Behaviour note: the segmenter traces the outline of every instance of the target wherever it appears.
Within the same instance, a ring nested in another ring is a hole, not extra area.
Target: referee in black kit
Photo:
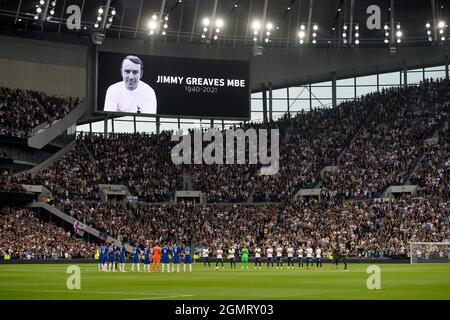
[[[339,245],[337,244],[334,249],[333,254],[332,266],[335,265],[335,269],[337,270],[340,259],[344,264],[344,270],[348,270],[347,267],[347,251],[345,247],[341,248],[343,249],[341,250]]]

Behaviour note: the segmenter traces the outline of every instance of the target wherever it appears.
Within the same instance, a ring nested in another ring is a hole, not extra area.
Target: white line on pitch
[[[161,293],[139,292],[101,292],[97,291],[81,290],[40,290],[20,289],[0,289],[0,293],[1,291],[16,292],[25,292],[46,293],[78,293],[99,294],[108,294],[127,295],[150,295],[161,296]]]
[[[182,297],[192,297],[195,295],[178,295],[174,296],[165,296],[149,297],[139,298],[123,299],[124,300],[151,300],[156,299],[154,300],[163,299],[177,298]]]

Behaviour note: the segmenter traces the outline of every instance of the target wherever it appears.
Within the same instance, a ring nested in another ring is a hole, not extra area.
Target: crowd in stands
[[[283,244],[304,245],[309,242],[327,249],[335,243],[345,244],[349,255],[363,257],[386,257],[407,256],[410,241],[450,241],[448,176],[450,171],[448,113],[450,104],[450,81],[428,81],[417,86],[387,90],[363,97],[357,101],[346,102],[333,109],[319,109],[301,113],[294,117],[264,124],[244,124],[241,129],[254,128],[280,129],[280,168],[278,174],[265,176],[260,174],[261,164],[249,165],[174,165],[171,159],[171,149],[176,143],[171,140],[171,132],[154,134],[80,134],[76,148],[31,179],[27,177],[22,180],[44,185],[51,190],[60,209],[80,221],[127,243],[144,243],[147,239],[158,240],[162,243],[194,243],[196,247],[207,246],[214,248],[243,244],[269,246],[275,243]],[[172,199],[174,191],[181,188],[183,174],[191,174],[194,189],[206,192],[209,205],[195,205],[191,203],[151,205]],[[98,184],[125,184],[138,199],[148,203],[99,202]],[[389,185],[406,183],[408,179],[420,187],[417,196],[405,196],[388,203],[378,199]],[[317,186],[324,189],[320,200],[291,200],[300,188],[312,188]],[[9,213],[11,229],[22,228],[16,220],[25,220],[31,225],[38,222],[28,210],[18,213]],[[16,190],[22,179],[0,177],[0,189]],[[320,172],[328,165],[336,169]],[[241,204],[252,199],[256,204]],[[9,233],[13,242],[15,233]]]
[[[13,207],[0,207],[0,215],[2,222],[0,225],[0,256],[8,255],[13,259],[59,259],[82,258],[92,258],[95,253],[96,246],[84,240],[57,226],[53,223],[40,221],[33,210]]]
[[[424,147],[425,150],[423,158],[420,162],[417,169],[410,179],[410,183],[420,186],[420,193],[430,195],[438,195],[442,197],[448,197],[450,193],[450,184],[449,180],[450,174],[450,143],[448,121],[447,121],[446,125],[439,133],[436,141],[429,141]]]
[[[368,198],[380,196],[382,191],[392,184],[403,185],[423,152],[423,147],[426,139],[431,137],[446,118],[450,105],[450,81],[428,81],[418,86],[413,86],[406,88],[400,88],[388,91],[378,97],[374,102],[377,106],[373,115],[367,120],[362,129],[343,156],[338,169],[325,172],[322,185],[332,197],[347,198]]]
[[[360,102],[342,103],[338,108],[330,109],[319,109],[300,113],[293,119],[285,120],[284,128],[280,128],[282,137],[280,141],[280,169],[277,175],[260,176],[255,187],[254,200],[258,202],[287,200],[296,194],[300,188],[314,188],[319,182],[321,169],[326,166],[334,164],[339,154],[359,128],[372,109],[369,95]]]
[[[23,192],[25,191],[19,178],[13,176],[0,174],[0,193],[1,191],[14,192]]]
[[[246,244],[252,248],[257,245],[265,249],[277,245],[300,247],[309,245],[318,246],[330,251],[336,243],[346,246],[350,257],[407,257],[410,242],[450,242],[449,202],[439,197],[413,196],[404,196],[390,203],[385,203],[372,200],[344,201],[317,201],[313,200],[271,204],[247,205],[242,204],[216,205],[194,205],[189,202],[172,205],[156,205],[121,203],[83,202],[65,201],[63,210],[80,221],[97,228],[120,240],[130,244],[144,244],[148,239],[166,244],[192,245],[196,248],[207,246],[212,249],[238,247]],[[92,258],[96,250],[95,245],[78,238],[51,223],[39,221],[32,210],[6,207],[1,209],[2,221],[0,228],[0,252],[4,253],[9,252],[13,258],[31,259],[72,258]]]
[[[57,199],[99,199],[98,188],[98,184],[102,182],[100,173],[96,168],[96,163],[90,158],[88,153],[84,148],[82,143],[78,143],[76,147],[61,158],[53,163],[50,167],[43,170],[33,177],[30,182],[34,184],[43,185],[53,192],[53,196]]]
[[[332,164],[336,159],[339,153],[362,124],[371,109],[370,104],[360,102],[358,103],[343,103],[337,109],[318,108],[309,112],[301,112],[293,118],[285,118],[278,121],[264,124],[247,123],[241,126],[244,131],[250,128],[257,129],[268,129],[268,150],[270,151],[270,141],[271,129],[278,129],[280,134],[279,149],[279,172],[275,175],[260,174],[261,164],[253,165],[228,165],[200,166],[196,165],[188,166],[187,170],[193,177],[194,189],[208,192],[208,202],[214,203],[227,202],[246,202],[251,196],[255,202],[279,202],[290,198],[301,188],[312,188],[318,183],[320,171],[324,166]],[[248,145],[245,153],[248,160]]]
[[[79,98],[67,97],[59,97],[46,94],[42,92],[27,90],[7,88],[8,87],[0,87],[0,135],[12,136],[20,138],[26,138],[32,128],[44,123],[52,123],[57,120],[61,119],[77,106],[80,102]]]
[[[148,202],[167,202],[182,185],[183,173],[191,174],[194,190],[205,192],[209,203],[232,202],[276,202],[289,200],[302,188],[323,187],[325,197],[349,199],[380,197],[382,192],[391,184],[404,184],[425,150],[425,142],[446,119],[450,103],[450,81],[427,81],[418,86],[385,90],[381,92],[367,95],[357,101],[345,102],[335,108],[314,110],[300,113],[296,116],[265,124],[244,124],[241,129],[280,129],[280,168],[276,175],[260,175],[261,163],[249,165],[174,165],[171,159],[171,149],[177,143],[170,140],[172,132],[163,132],[159,135],[142,133],[130,134],[110,134],[106,137],[101,134],[81,134],[77,148],[37,176],[36,181],[45,185],[61,199],[77,197],[85,199],[98,199],[98,184],[125,184],[140,200]],[[337,169],[320,173],[324,168],[331,165],[338,165]]]
[[[171,141],[171,132],[164,131],[158,135],[141,133],[131,134],[114,134],[106,138],[102,135],[85,135],[84,142],[91,153],[98,163],[98,168],[103,176],[103,182],[110,184],[124,184],[130,186],[130,191],[140,199],[149,202],[167,202],[179,184],[182,177],[182,168],[174,165],[171,159],[171,149],[173,145]]]
[[[218,204],[194,205],[188,202],[175,205],[155,205],[122,203],[80,202],[67,201],[63,203],[64,211],[79,220],[130,244],[143,243],[149,239],[168,244],[192,244],[196,247],[208,246],[212,248],[238,246],[246,243],[250,246],[259,245],[265,247],[277,244],[300,246],[309,243],[331,249],[334,243],[345,244],[351,257],[387,257],[406,256],[410,241],[431,242],[450,241],[450,232],[448,198],[445,202],[440,197],[405,196],[388,203],[372,200],[344,201],[340,200],[310,201],[299,200],[274,204],[234,204],[222,205]]]

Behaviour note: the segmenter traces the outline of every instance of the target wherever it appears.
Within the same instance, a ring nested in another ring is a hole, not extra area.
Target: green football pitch
[[[105,299],[152,300],[164,299],[175,300],[214,299],[220,300],[233,299],[390,299],[450,299],[450,265],[379,264],[381,285],[380,289],[368,290],[367,281],[371,274],[367,273],[368,264],[349,264],[349,271],[340,270],[332,270],[328,263],[321,269],[284,269],[268,268],[243,270],[238,266],[237,270],[224,269],[217,270],[213,267],[205,270],[201,264],[193,265],[193,273],[144,273],[130,272],[130,264],[126,264],[127,272],[98,272],[96,264],[79,264],[81,289],[67,289],[67,282],[74,284],[73,278],[67,279],[72,275],[65,272],[70,265],[54,264],[42,264],[10,265],[2,264],[0,268],[0,300],[11,299]]]

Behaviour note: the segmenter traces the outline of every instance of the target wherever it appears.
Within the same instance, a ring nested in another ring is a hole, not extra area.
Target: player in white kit
[[[228,250],[228,254],[230,259],[230,265],[231,269],[233,269],[233,265],[235,270],[236,268],[236,263],[235,254],[236,250],[235,250],[234,246],[232,247]]]
[[[297,249],[298,265],[299,268],[304,266],[303,259],[303,253],[304,251],[302,247],[300,245],[298,249]]]
[[[205,248],[202,249],[202,255],[204,266],[205,268],[207,263],[209,268],[210,266],[209,249],[205,247]]]
[[[312,250],[311,246],[308,246],[306,250],[306,267],[307,269],[310,263],[312,268],[313,266],[313,248]]]
[[[290,266],[292,270],[294,267],[294,254],[295,252],[292,246],[289,246],[287,249],[287,254],[288,270]]]
[[[320,268],[322,268],[323,267],[322,262],[322,248],[321,250],[320,246],[317,246],[315,253],[316,255],[316,267],[319,268],[319,264],[320,264]]]
[[[276,250],[277,262],[277,270],[280,266],[281,270],[283,267],[282,265],[283,261],[282,263],[282,258],[283,248],[280,246],[278,246]]]
[[[223,255],[223,251],[220,247],[217,251],[216,249],[216,264],[215,268],[218,269],[220,268],[218,266],[220,262],[223,270],[224,266]]]
[[[268,247],[270,248],[267,248],[266,252],[267,258],[267,269],[269,266],[270,263],[272,267],[274,266],[273,257],[273,252],[274,252],[272,247]]]
[[[259,269],[261,269],[261,254],[262,250],[257,246],[255,249],[255,270],[259,265]]]

